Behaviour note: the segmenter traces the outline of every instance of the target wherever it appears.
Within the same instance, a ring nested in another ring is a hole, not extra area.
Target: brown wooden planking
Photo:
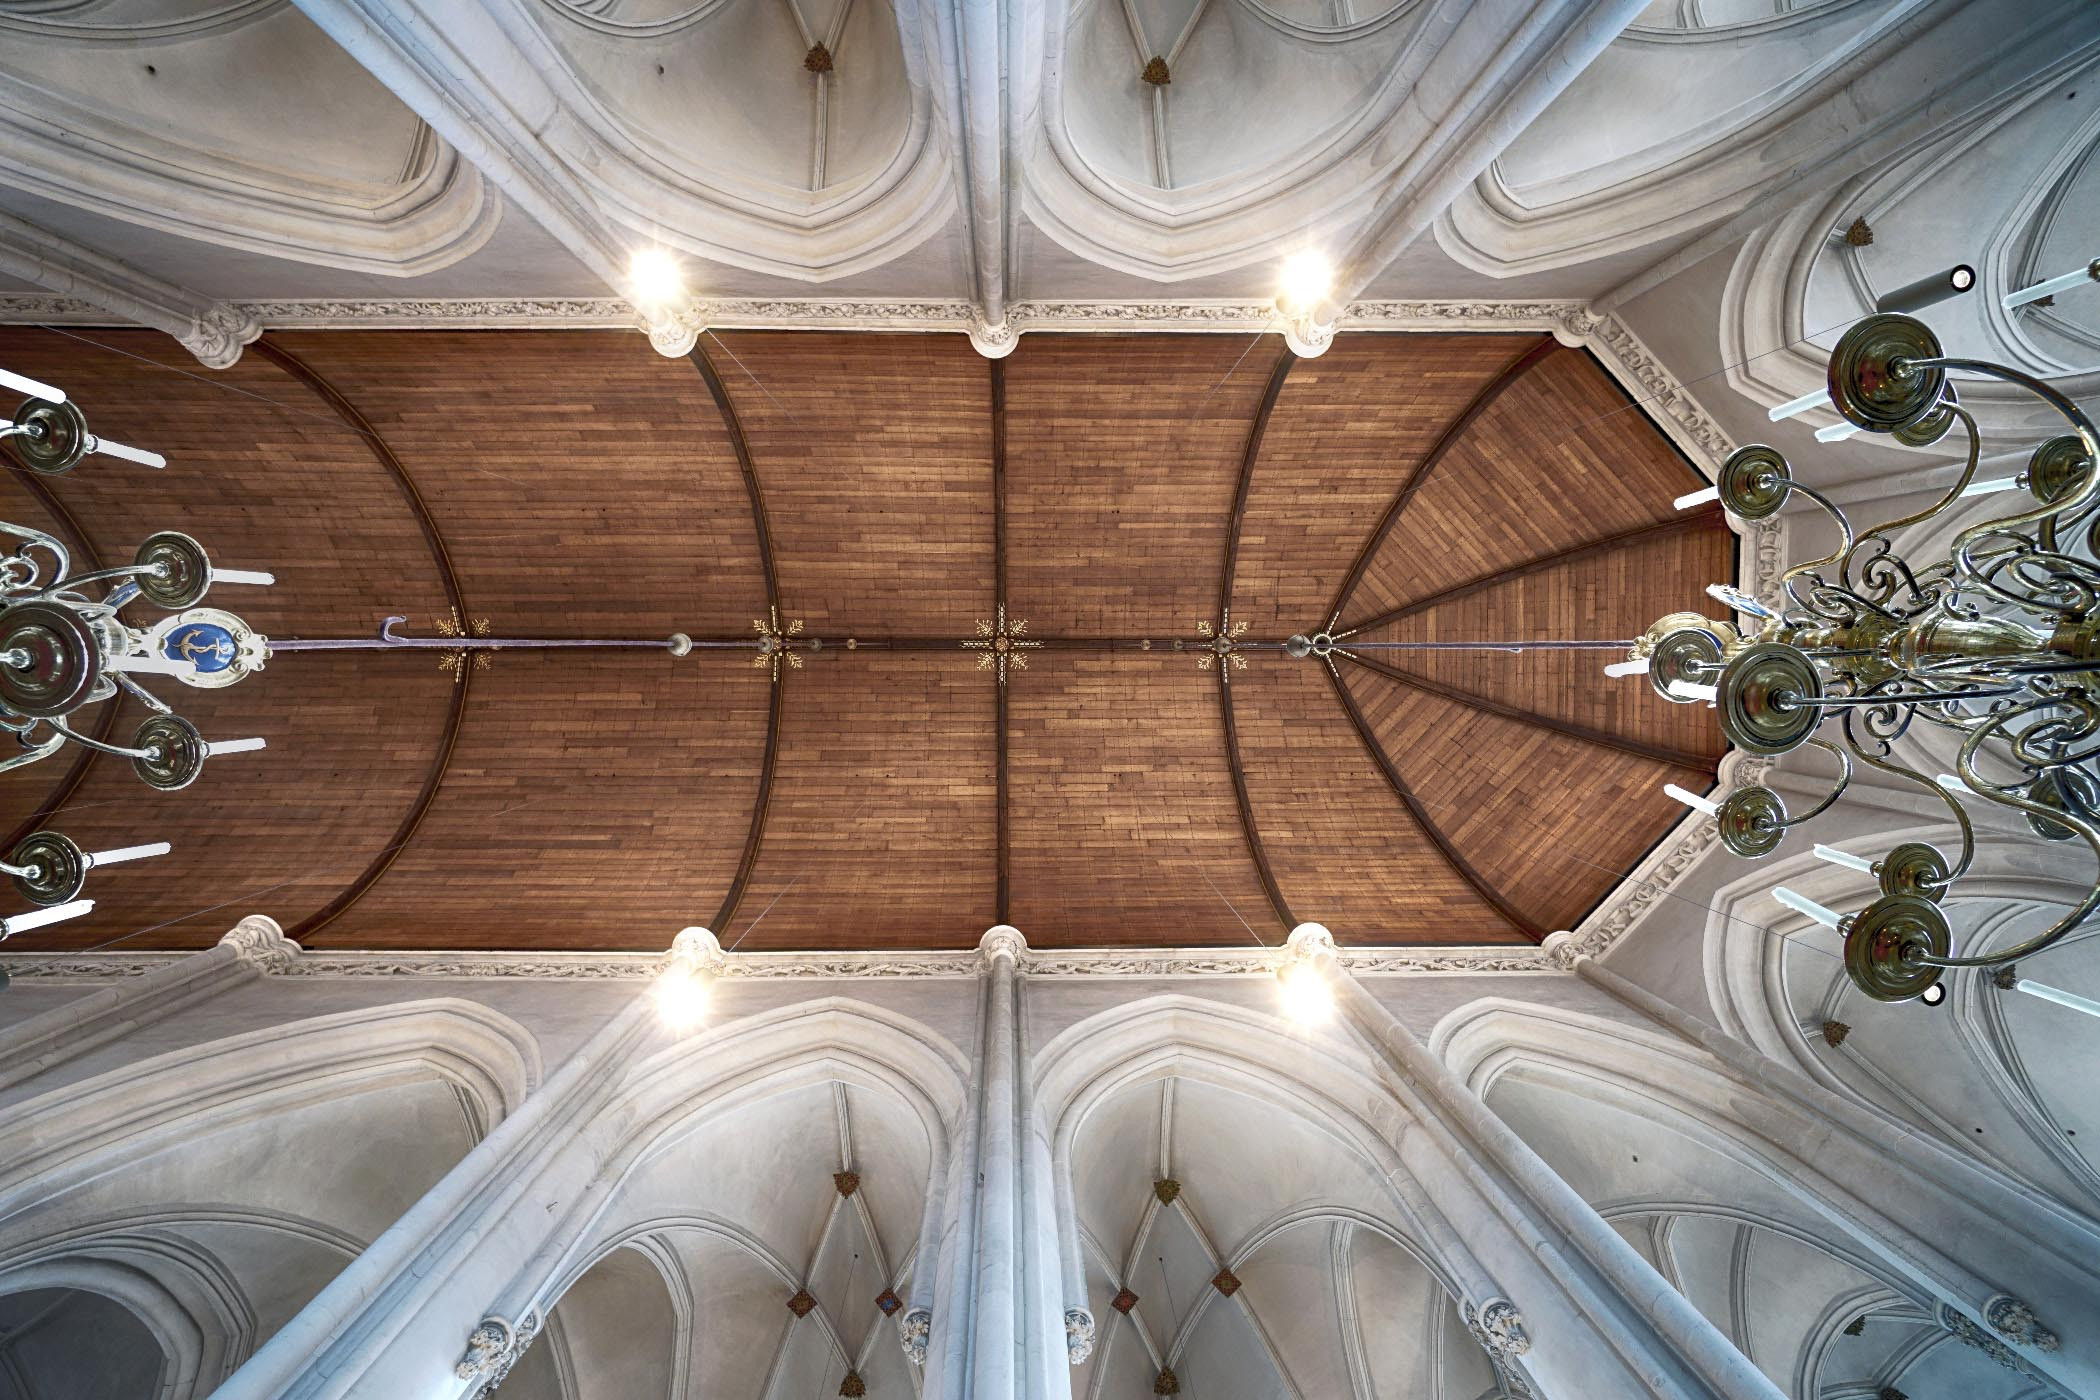
[[[278,339],[358,406],[411,473],[442,527],[464,591],[500,632],[522,635],[641,637],[747,631],[765,600],[750,512],[733,450],[705,384],[687,363],[656,355],[641,337],[592,332],[363,332],[285,334]]]
[[[559,947],[662,950],[679,928],[712,918],[735,872],[758,779],[770,696],[768,676],[741,658],[718,654],[516,652],[499,654],[478,677],[444,787],[416,837],[383,879],[327,932],[329,946]]]
[[[1607,555],[1588,556],[1480,591],[1351,640],[1414,641],[1553,638],[1633,638],[1666,611],[1716,609],[1702,592],[1704,583],[1733,577],[1733,536],[1724,526],[1711,522],[1702,530],[1634,542]],[[1386,652],[1365,653],[1431,682],[1574,723],[1718,759],[1724,747],[1712,711],[1662,702],[1638,677],[1611,681],[1600,670],[1615,652]]]
[[[718,936],[747,948],[970,947],[994,920],[995,882],[995,680],[958,646],[953,652],[913,654],[822,654],[794,675],[786,704],[766,840],[736,922]]]
[[[765,493],[778,562],[784,622],[801,618],[813,634],[970,636],[977,619],[991,619],[994,587],[988,373],[982,359],[961,336],[736,331],[719,335],[718,366],[738,411]]]
[[[1033,664],[1010,684],[1014,921],[1029,937],[1057,944],[1244,944],[1252,941],[1243,917],[1272,945],[1280,936],[1243,844],[1226,762],[1214,679],[1187,653],[1158,652],[1134,657],[1070,656]]]
[[[1639,757],[1597,748],[1546,730],[1489,715],[1393,682],[1364,668],[1344,668],[1344,678],[1371,728],[1433,823],[1487,882],[1546,931],[1571,927],[1636,865],[1656,836],[1682,814],[1659,786],[1683,773]]]
[[[1259,344],[1249,354],[1246,338],[1202,335],[1093,336],[1027,336],[1005,364],[1009,612],[1045,635],[1193,637],[1198,621],[1214,621],[1220,552],[1248,428],[1274,366],[1277,348]]]
[[[1295,365],[1273,412],[1255,471],[1242,531],[1236,581],[1235,618],[1249,621],[1257,634],[1286,635],[1324,625],[1333,592],[1402,484],[1447,428],[1506,366],[1535,343],[1534,335],[1342,335],[1324,356]]]
[[[854,632],[921,637],[919,653],[816,657],[785,692],[778,780],[800,784],[786,850],[769,833],[725,940],[766,914],[746,947],[965,946],[997,915],[996,685],[956,646],[993,600],[990,371],[957,337],[730,335],[718,363],[733,406],[771,420],[751,441],[775,513],[770,451],[794,493],[794,546],[782,545],[781,578]],[[523,633],[744,631],[762,591],[755,533],[727,434],[699,376],[625,335],[356,333],[287,338],[345,379],[432,486],[444,530],[470,536],[469,603]],[[716,914],[750,832],[770,695],[740,656],[500,656],[475,686],[462,734],[472,774],[449,783],[401,865],[327,935],[330,946],[662,947],[677,927]],[[1170,640],[1215,608],[1219,551],[1245,426],[1274,375],[1270,355],[1230,338],[1044,337],[1008,361],[1009,583],[1034,635]],[[240,593],[271,608],[277,634],[363,633],[387,610],[426,615],[437,582],[412,520],[372,469],[370,454],[257,355],[228,376],[183,376],[53,338],[79,372],[42,366],[81,396],[98,431],[189,454],[189,473],[154,474],[146,494],[104,490],[122,464],[96,463],[58,485],[98,504],[87,525],[124,555],[147,530],[206,521],[221,562],[279,568],[296,548],[302,588]],[[1237,618],[1268,607],[1274,635],[1302,626],[1292,588],[1319,607],[1386,504],[1410,442],[1429,442],[1525,343],[1514,337],[1361,336],[1292,369],[1251,478]],[[1411,828],[1313,666],[1265,654],[1233,683],[1250,798],[1290,897],[1355,941],[1490,941],[1514,936]],[[178,847],[229,852],[271,811],[294,816],[263,831],[230,894],[292,880],[264,898],[289,921],[339,892],[314,872],[367,862],[414,795],[388,748],[412,730],[429,751],[452,686],[429,657],[280,657],[260,680],[184,708],[273,736],[279,702],[343,731],[303,746],[338,766],[275,771],[246,806],[158,799]],[[1100,790],[1099,806],[1012,794],[1015,840],[1034,822],[1096,842],[1132,818],[1233,811],[1222,762],[1197,798],[1140,803],[1088,777],[1135,747],[1178,756],[1117,783],[1166,791],[1222,736],[1215,681],[1172,652],[1096,655],[1047,647],[1009,691],[1016,748],[1030,725],[1061,789]],[[1730,572],[1730,536],[1716,526],[1651,554],[1641,542],[1451,598],[1379,635],[1481,636],[1480,627],[1647,620]],[[1515,656],[1407,657],[1431,675],[1719,753],[1709,715],[1587,685],[1598,656]],[[1197,877],[1215,925],[1179,894],[1118,911],[1091,885],[1061,923],[1057,895],[1016,870],[1010,910],[1040,943],[1233,942],[1247,932]],[[1686,469],[1599,371],[1549,383],[1541,412],[1574,422],[1606,446],[1582,471],[1630,471],[1648,519],[1663,519]],[[1561,450],[1482,415],[1466,436],[1474,470],[1507,499],[1528,491],[1533,457]],[[1230,878],[1202,870],[1266,936],[1258,876],[1243,850]],[[235,908],[141,936],[133,946],[191,946],[217,935]],[[159,918],[203,907],[166,862]],[[406,687],[380,717],[367,709],[366,666]],[[1455,461],[1439,468],[1392,533],[1407,536]],[[1481,870],[1524,867],[1513,850],[1460,848]],[[595,596],[578,579],[594,559],[623,583]],[[1651,842],[1676,813],[1642,811],[1632,825]],[[284,858],[310,828],[329,844],[302,862]],[[303,685],[337,667],[340,693],[307,697]],[[1039,851],[1062,885],[1073,862],[1051,842]],[[48,791],[52,763],[0,793]],[[1505,540],[1481,573],[1528,562]],[[666,745],[682,796],[660,804]],[[1172,867],[1179,837],[1147,843]],[[296,666],[308,681],[270,690]]]
[[[1324,666],[1271,653],[1258,658],[1232,681],[1243,761],[1253,810],[1271,863],[1297,917],[1326,923],[1343,941],[1359,943],[1484,943],[1525,941],[1447,863],[1408,818],[1331,693]]]
[[[100,761],[53,825],[91,850],[165,838],[174,848],[170,856],[98,872],[90,878],[96,909],[85,918],[9,942],[10,950],[83,947],[122,936],[135,948],[206,947],[245,912],[268,912],[290,927],[348,887],[387,843],[426,775],[453,684],[428,655],[306,654],[279,656],[263,674],[227,691],[181,692],[182,710],[210,740],[263,736],[267,750],[211,759],[190,789],[164,794],[143,785],[123,759]],[[127,702],[116,733],[127,740],[147,713]]]
[[[1700,484],[1688,465],[1637,411],[1626,407],[1606,372],[1586,353],[1570,351],[1546,356],[1481,414],[1450,450],[1438,471],[1421,487],[1344,607],[1344,619],[1363,618],[1513,563],[1581,545],[1604,535],[1672,516],[1671,499]]]

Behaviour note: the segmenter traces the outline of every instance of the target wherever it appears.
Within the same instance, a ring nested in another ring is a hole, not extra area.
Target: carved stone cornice
[[[307,950],[273,971],[276,976],[307,978],[403,978],[645,982],[659,975],[668,961],[663,953],[549,953],[457,951],[361,952]],[[1023,953],[1019,969],[1031,977],[1174,978],[1269,977],[1283,951],[1278,947],[1212,949],[1089,949]],[[727,979],[822,980],[973,978],[982,973],[982,954],[969,952],[810,953],[740,953],[728,956],[718,975]],[[1554,971],[1556,966],[1541,949],[1519,945],[1447,947],[1360,947],[1341,950],[1340,958],[1356,975],[1476,975],[1485,973]],[[191,955],[186,953],[10,954],[0,960],[11,977],[55,981],[112,982],[140,976]]]

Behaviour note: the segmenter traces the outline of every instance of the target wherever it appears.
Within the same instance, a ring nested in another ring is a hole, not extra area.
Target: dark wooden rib
[[[1711,509],[1683,513],[1667,520],[1637,526],[1593,541],[1504,568],[1348,625],[1337,636],[1349,635],[1381,627],[1514,580],[1648,540],[1709,527],[1723,518],[1718,506]]]
[[[1002,359],[989,360],[990,372],[991,446],[995,572],[995,608],[1003,610],[1007,602],[1005,430],[1005,390]],[[995,923],[1009,924],[1010,904],[1009,705],[1006,684],[996,685],[996,868]]]
[[[1238,743],[1228,667],[1222,664],[1217,668],[1219,696],[1228,765],[1245,843],[1269,903],[1282,928],[1289,931],[1297,924],[1267,857],[1252,809]],[[1225,542],[1219,590],[1219,617],[1221,624],[1231,606],[1238,544],[1250,491],[1252,475],[1267,424],[1296,357],[1287,347],[1279,355],[1248,433]]]
[[[1548,730],[1587,743],[1605,747],[1668,766],[1712,774],[1719,757],[1652,744],[1511,706],[1478,694],[1419,678],[1381,661],[1350,652],[1343,659],[1406,686],[1502,718]]]
[[[1477,394],[1462,414],[1443,433],[1408,479],[1401,485],[1377,527],[1366,540],[1336,592],[1328,614],[1327,627],[1332,628],[1367,567],[1410,502],[1449,450],[1460,440],[1470,425],[1528,370],[1559,348],[1551,336],[1544,336]]]
[[[266,334],[251,347],[318,396],[363,443],[390,477],[415,518],[437,568],[447,600],[464,627],[472,614],[436,522],[402,462],[362,413],[325,378]],[[414,837],[439,791],[460,731],[472,685],[473,667],[463,665],[458,672],[436,754],[419,792],[392,837],[342,893],[288,930],[289,937],[306,942],[346,912],[382,877]]]
[[[1543,941],[1544,931],[1520,914],[1457,850],[1419,802],[1379,743],[1332,660],[1326,667],[1338,699],[1349,718],[1367,755],[1372,759],[1419,829],[1431,840],[1447,863],[1502,917],[1535,943]]]
[[[702,342],[697,342],[688,357],[703,378],[716,405],[742,473],[760,556],[769,612],[776,626],[784,626],[769,524],[762,489],[744,431],[730,395]],[[765,747],[749,827],[736,870],[711,927],[721,937],[727,938],[730,925],[747,890],[762,847],[774,781],[786,686],[791,668],[781,665],[771,684]]]

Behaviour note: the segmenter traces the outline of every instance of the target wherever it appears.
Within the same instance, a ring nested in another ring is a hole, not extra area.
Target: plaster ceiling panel
[[[667,1217],[691,1212],[691,1183],[706,1180],[709,1216],[723,1223],[727,1237],[757,1251],[797,1280],[817,1252],[838,1194],[831,1175],[839,1169],[833,1086],[821,1083],[791,1089],[713,1117],[638,1168],[633,1177],[635,1197]],[[681,1250],[703,1248],[690,1230],[680,1230]],[[782,1283],[778,1297],[783,1312],[796,1283]],[[722,1246],[707,1243],[708,1259],[719,1258]]]
[[[1184,1080],[1176,1082],[1173,1168],[1188,1189],[1194,1209],[1217,1250],[1232,1254],[1283,1211],[1313,1203],[1376,1215],[1388,1208],[1390,1196],[1379,1177],[1355,1152],[1299,1115],[1213,1085]]]
[[[1115,1094],[1092,1109],[1073,1145],[1073,1176],[1079,1221],[1105,1255],[1111,1270],[1121,1273],[1153,1197],[1151,1184],[1160,1176],[1159,1145],[1163,1083],[1151,1083]]]
[[[698,1396],[762,1396],[772,1360],[793,1329],[812,1323],[798,1322],[786,1304],[795,1289],[748,1252],[722,1238],[682,1229],[671,1236],[683,1262],[692,1296],[688,1392]]]
[[[562,1295],[551,1315],[568,1350],[572,1371],[593,1395],[638,1396],[670,1395],[677,1367],[673,1351],[682,1343],[682,1328],[666,1280],[652,1260],[633,1248],[620,1248],[598,1261]],[[543,1336],[553,1337],[553,1326]]]
[[[1532,337],[1422,334],[1343,334],[1325,356],[1293,363],[1268,419],[1249,485],[1232,593],[1235,620],[1249,621],[1256,635],[1277,636],[1319,628],[1328,621],[1353,562],[1416,467],[1487,386],[1535,342]]]
[[[1342,1314],[1337,1272],[1336,1233],[1347,1228],[1330,1219],[1315,1219],[1291,1226],[1268,1239],[1254,1254],[1233,1266],[1242,1287],[1230,1298],[1213,1298],[1210,1316],[1200,1326],[1190,1352],[1213,1375],[1238,1350],[1246,1361],[1227,1372],[1244,1395],[1268,1393],[1246,1387],[1245,1381],[1281,1370],[1299,1395],[1344,1396],[1352,1393],[1347,1347],[1336,1326]],[[1418,1288],[1380,1294],[1369,1304],[1383,1318],[1417,1320],[1422,1314]],[[1216,1356],[1198,1347],[1235,1330],[1243,1335],[1226,1341]]]
[[[1219,1266],[1191,1226],[1178,1203],[1157,1211],[1126,1285],[1140,1296],[1145,1320],[1163,1346],[1168,1338],[1179,1338],[1211,1291],[1209,1282]]]
[[[805,1286],[816,1299],[850,1356],[857,1356],[862,1342],[884,1319],[873,1301],[887,1285],[884,1268],[861,1214],[851,1198],[840,1198],[811,1264]]]
[[[1379,943],[1423,940],[1477,943],[1523,941],[1525,936],[1498,914],[1439,853],[1396,795],[1338,703],[1325,668],[1266,656],[1232,682],[1239,742],[1255,828],[1294,918],[1322,921],[1344,942]]]
[[[1231,1400],[1255,1400],[1294,1393],[1261,1335],[1239,1301],[1214,1297],[1190,1330],[1175,1363],[1178,1376],[1185,1392]],[[1303,1394],[1347,1394],[1306,1389],[1295,1392]]]
[[[1355,1326],[1361,1338],[1364,1365],[1377,1395],[1479,1395],[1493,1384],[1493,1374],[1481,1349],[1464,1331],[1449,1296],[1414,1256],[1374,1230],[1351,1229],[1344,1246],[1345,1284]]]
[[[480,177],[374,78],[292,6],[248,0],[126,0],[0,18],[0,126],[0,163],[15,184],[33,193],[142,225],[270,255],[390,276],[429,271],[473,252],[494,230],[497,208]]]
[[[992,922],[996,879],[994,742],[997,682],[958,649],[951,652],[822,656],[785,676],[781,736],[762,846],[743,903],[717,931],[724,944],[750,948],[859,948],[893,943],[956,948],[971,946]]]
[[[0,1295],[0,1370],[9,1400],[37,1400],[58,1394],[143,1395],[159,1391],[162,1375],[173,1367],[155,1335],[131,1308],[104,1294],[74,1288],[45,1288]]]
[[[1061,105],[1075,153],[1100,174],[1131,185],[1163,190],[1206,186],[1254,171],[1329,161],[1337,132],[1377,106],[1413,28],[1389,20],[1413,6],[1404,0],[1336,25],[1325,6],[1317,16],[1288,13],[1250,0],[1136,0],[1127,6],[1101,0],[1076,9],[1066,36]],[[1168,66],[1170,82],[1143,76],[1155,56]]]
[[[871,0],[826,4],[802,0],[728,0],[679,7],[616,5],[587,8],[551,1],[539,7],[549,37],[572,65],[591,99],[625,137],[679,182],[746,182],[784,194],[837,191],[867,184],[898,160],[913,132],[915,106],[893,8]],[[821,42],[833,65],[822,77],[804,62]]]
[[[1030,335],[1003,364],[1007,582],[1010,610],[1043,634],[1080,636],[1193,637],[1198,621],[1217,622],[1218,578],[1249,433],[1284,349],[1275,338],[1214,335]]]
[[[974,623],[992,616],[995,565],[989,368],[963,336],[732,332],[705,337],[699,347],[715,365],[746,436],[778,556],[782,622],[797,618],[829,642],[909,634],[946,643],[974,635]]]
[[[846,1098],[853,1152],[849,1166],[861,1176],[856,1198],[869,1212],[891,1273],[897,1273],[917,1240],[928,1183],[928,1146],[924,1131],[899,1102],[863,1089],[842,1086],[840,1090]]]
[[[1159,651],[1105,656],[1049,656],[1007,686],[1012,922],[1053,945],[1123,938],[1152,944],[1231,945],[1256,941],[1240,918],[1261,919],[1266,908],[1262,887],[1247,854],[1225,751],[1218,679],[1191,655]]]
[[[470,612],[488,617],[496,636],[562,635],[651,640],[682,632],[695,636],[746,635],[767,602],[756,529],[724,419],[692,364],[655,354],[642,336],[599,331],[517,333],[376,331],[355,333],[291,333],[271,338],[341,393],[398,458],[434,517]]]
[[[1142,1397],[1150,1394],[1158,1372],[1157,1362],[1148,1350],[1134,1315],[1124,1316],[1096,1309],[1101,1340],[1090,1364],[1087,1395],[1107,1398],[1126,1396]],[[1075,1372],[1074,1396],[1081,1394]]]

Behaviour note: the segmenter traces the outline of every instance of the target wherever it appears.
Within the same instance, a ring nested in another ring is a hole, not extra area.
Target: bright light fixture
[[[1317,251],[1305,250],[1293,254],[1285,259],[1280,269],[1277,300],[1280,308],[1288,314],[1306,314],[1317,310],[1332,293],[1334,272],[1328,260]]]
[[[659,247],[636,249],[631,258],[629,274],[630,293],[636,305],[645,308],[671,306],[684,298],[686,291],[684,272],[676,256]]]
[[[1311,962],[1300,960],[1288,964],[1278,972],[1281,1000],[1286,1015],[1298,1024],[1310,1026],[1322,1024],[1331,1019],[1334,1011],[1333,993],[1326,978]]]
[[[690,967],[673,965],[657,979],[654,991],[658,1012],[664,1023],[675,1032],[682,1033],[692,1030],[706,1017],[710,998],[710,979],[703,973]]]

